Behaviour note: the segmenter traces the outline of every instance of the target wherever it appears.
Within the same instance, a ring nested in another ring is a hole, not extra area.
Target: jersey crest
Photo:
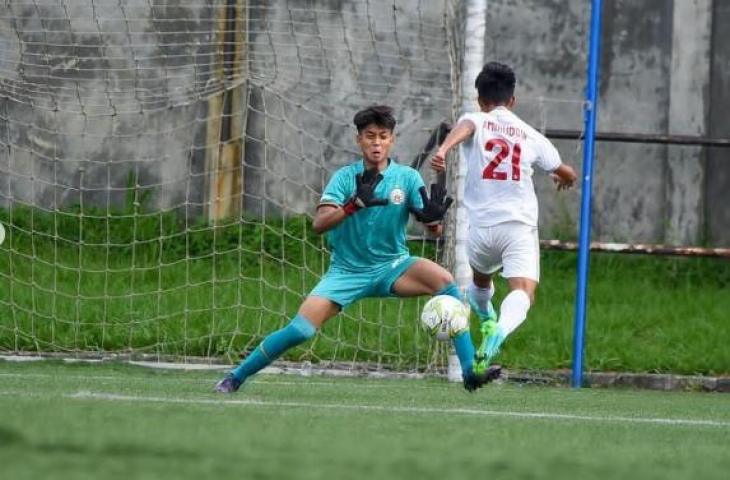
[[[395,187],[390,193],[389,198],[391,203],[397,205],[399,205],[403,203],[405,199],[405,194],[403,190],[398,187]]]

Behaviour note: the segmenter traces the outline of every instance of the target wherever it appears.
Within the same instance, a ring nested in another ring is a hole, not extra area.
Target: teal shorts
[[[392,286],[420,257],[406,256],[401,260],[380,265],[366,271],[354,272],[340,269],[336,267],[331,267],[314,288],[309,295],[326,298],[344,308],[360,299],[368,297],[389,297],[396,296],[392,291]]]

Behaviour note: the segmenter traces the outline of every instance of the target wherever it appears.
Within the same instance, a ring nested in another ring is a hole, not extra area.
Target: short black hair
[[[475,86],[478,91],[479,98],[484,101],[495,104],[506,104],[514,94],[516,79],[514,72],[510,67],[504,64],[496,62],[490,62],[485,64],[475,81]]]
[[[382,128],[386,128],[392,131],[394,130],[396,123],[392,107],[381,105],[375,105],[364,109],[356,113],[353,119],[353,121],[359,133],[369,125],[374,124]]]

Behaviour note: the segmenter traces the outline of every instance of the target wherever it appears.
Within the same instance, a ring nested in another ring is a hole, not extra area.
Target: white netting
[[[311,232],[308,219],[331,172],[350,160],[355,151],[352,117],[356,110],[375,103],[392,105],[397,111],[399,140],[394,154],[409,164],[439,124],[452,118],[453,22],[455,5],[448,1],[405,0],[352,2],[344,6],[325,1],[178,1],[38,0],[3,4],[0,23],[0,220],[8,227],[8,239],[0,249],[0,350],[18,352],[93,352],[212,357],[238,353],[256,344],[265,333],[287,322],[329,263],[324,240]],[[315,340],[288,358],[328,362],[367,362],[408,370],[428,370],[443,362],[440,352],[418,328],[419,301],[370,301],[359,303],[329,323]],[[433,243],[414,242],[413,254],[434,257],[437,248]]]

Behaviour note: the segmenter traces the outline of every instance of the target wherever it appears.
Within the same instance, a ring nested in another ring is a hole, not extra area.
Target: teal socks
[[[308,319],[301,315],[297,314],[285,327],[270,334],[261,342],[257,348],[240,363],[240,365],[231,371],[231,375],[242,382],[252,375],[269,365],[287,350],[308,340],[315,335],[316,329]]]
[[[467,376],[473,374],[473,366],[475,355],[475,350],[469,330],[462,332],[453,338],[453,345],[460,363],[463,376]]]
[[[435,292],[434,296],[441,295],[447,295],[451,296],[455,298],[463,303],[464,299],[462,293],[454,282],[450,282],[439,291]]]
[[[475,355],[475,349],[471,338],[470,331],[466,330],[453,338],[453,345],[460,363],[463,376],[471,375],[473,372],[473,366]],[[434,294],[437,295],[448,295],[457,299],[463,303],[464,299],[462,293],[454,282],[451,282]]]

